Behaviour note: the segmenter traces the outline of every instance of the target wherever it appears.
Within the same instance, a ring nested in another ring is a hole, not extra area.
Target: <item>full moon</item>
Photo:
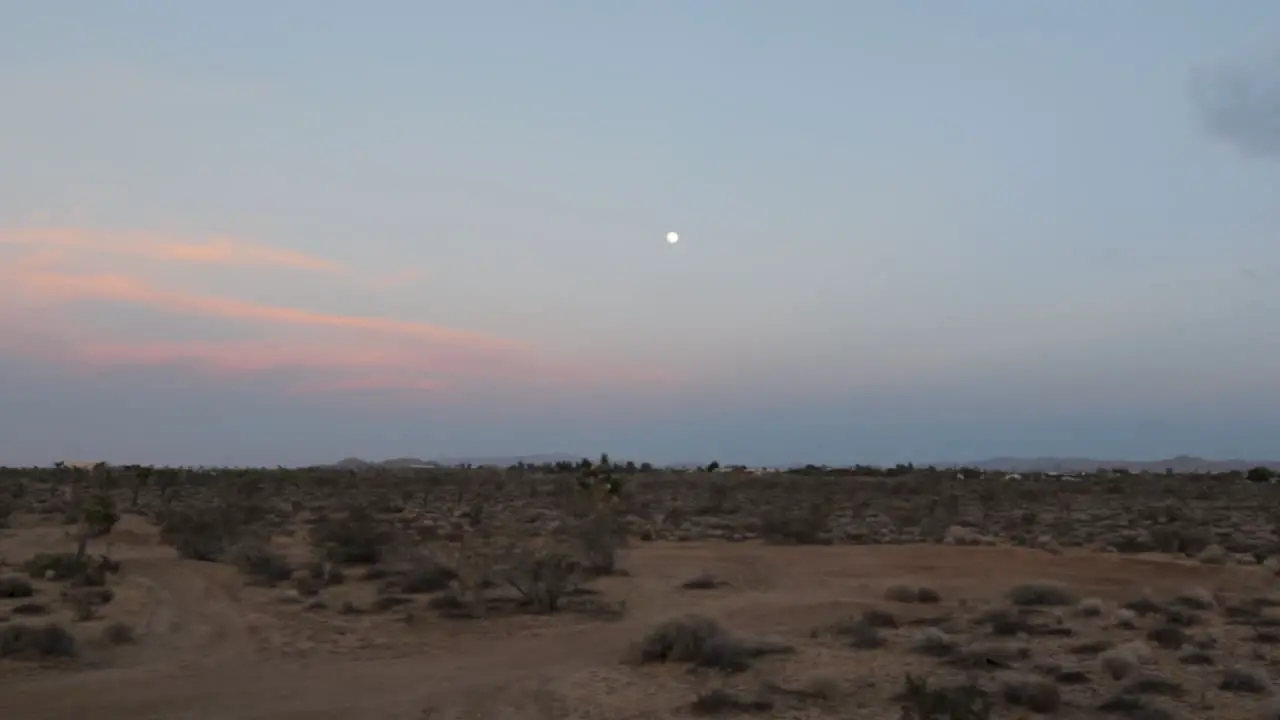
[[[676,244],[679,240],[679,233],[672,231],[666,234],[666,241],[670,244]]]

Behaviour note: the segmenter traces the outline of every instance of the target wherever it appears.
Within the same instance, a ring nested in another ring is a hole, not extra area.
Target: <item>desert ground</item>
[[[1096,475],[1074,478],[913,471],[890,478],[813,468],[787,473],[638,471],[597,464],[591,468],[217,470],[107,468],[2,469],[0,480],[0,718],[45,718],[416,718],[909,718],[1280,718],[1272,678],[1280,666],[1280,487],[1235,476]]]

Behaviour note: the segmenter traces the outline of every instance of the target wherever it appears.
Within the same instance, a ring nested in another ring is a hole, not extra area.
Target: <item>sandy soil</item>
[[[573,614],[468,620],[445,620],[422,610],[422,597],[392,612],[344,614],[305,606],[282,590],[249,586],[231,566],[178,559],[142,519],[128,515],[99,547],[123,562],[106,619],[72,624],[86,647],[85,658],[65,665],[0,664],[0,718],[262,718],[638,718],[687,716],[692,698],[711,687],[838,687],[836,701],[782,700],[763,716],[898,718],[899,710],[890,699],[907,671],[930,672],[937,661],[908,651],[906,640],[876,651],[856,651],[813,630],[872,606],[890,609],[903,620],[902,639],[918,630],[905,625],[912,618],[958,616],[995,603],[1008,587],[1025,581],[1059,581],[1081,595],[1122,602],[1146,591],[1157,597],[1197,587],[1230,592],[1263,592],[1275,578],[1260,569],[1079,552],[1056,555],[1024,548],[923,545],[881,546],[777,547],[751,542],[641,543],[621,555],[628,576],[602,579],[596,586],[610,601],[626,601],[625,617],[613,621]],[[709,616],[735,631],[793,644],[797,652],[768,658],[746,673],[730,677],[665,665],[634,667],[621,663],[627,647],[658,621],[692,612]],[[38,551],[72,548],[62,528],[20,525],[0,536],[0,557],[13,564]],[[1266,698],[1209,698],[1210,667],[1189,685],[1191,713],[1211,707],[1213,717],[1256,717]],[[939,604],[896,605],[883,599],[887,586],[902,583],[932,586],[943,598]],[[138,629],[138,643],[116,648],[94,639],[106,621],[125,621]],[[1074,642],[1116,635],[1103,621],[1069,617]],[[1072,691],[1081,706],[1106,695],[1108,679],[1097,673],[1096,683]],[[725,584],[709,590],[682,590],[681,583],[701,573],[712,573]],[[355,581],[340,588],[355,604],[372,597],[373,587]],[[17,601],[0,600],[0,614]],[[1170,672],[1187,672],[1167,658]],[[57,591],[41,586],[36,597]],[[1058,652],[1047,644],[1044,657]]]

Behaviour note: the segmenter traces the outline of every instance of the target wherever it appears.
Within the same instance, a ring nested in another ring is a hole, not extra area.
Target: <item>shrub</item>
[[[1218,687],[1221,691],[1246,694],[1264,694],[1270,691],[1271,684],[1267,673],[1261,669],[1241,667],[1234,667],[1225,669]]]
[[[1016,606],[1063,606],[1075,604],[1077,600],[1074,594],[1061,585],[1056,583],[1041,582],[1022,584],[1011,588],[1007,594],[1009,601]]]
[[[499,574],[503,581],[518,593],[524,601],[536,611],[549,613],[558,611],[561,598],[576,587],[575,577],[579,570],[578,564],[566,554],[546,551],[519,551],[513,555]]]
[[[705,572],[697,576],[688,580],[681,584],[681,589],[692,590],[704,590],[715,589],[725,584],[713,575]]]
[[[225,552],[228,539],[225,526],[212,514],[181,510],[168,513],[162,525],[160,534],[162,542],[173,547],[182,558],[206,562],[218,562]]]
[[[78,557],[73,553],[39,553],[25,562],[22,567],[31,577],[46,578],[56,581],[66,580],[85,572],[88,566],[87,559]]]
[[[70,658],[79,655],[75,637],[61,625],[51,623],[40,626],[33,626],[21,624],[10,625],[0,628],[0,658],[5,658],[28,661],[55,658]]]
[[[1001,692],[1006,701],[1012,705],[1024,707],[1034,712],[1044,714],[1056,712],[1061,704],[1061,694],[1057,685],[1048,679],[1031,675],[1024,675],[1005,679],[1001,684]]]
[[[33,596],[34,589],[31,583],[26,579],[19,576],[5,576],[0,578],[0,598],[24,598]]]
[[[903,690],[894,697],[901,703],[901,719],[906,720],[935,720],[942,717],[951,720],[990,720],[993,708],[989,694],[975,683],[945,687],[930,687],[926,678],[918,679],[907,673]]]
[[[669,662],[697,662],[702,655],[707,645],[713,638],[726,636],[726,632],[716,621],[701,615],[690,615],[665,621],[651,629],[638,643],[633,644],[629,650],[628,660],[638,663]]]
[[[629,648],[625,661],[638,664],[659,662],[672,663],[689,663],[699,666],[735,672],[747,669],[753,659],[766,655],[794,652],[794,648],[786,644],[747,640],[728,632],[713,620],[700,615],[690,615],[665,621],[652,629],[640,640]]]
[[[260,582],[270,585],[290,579],[294,570],[287,559],[261,542],[243,542],[232,549],[228,555],[228,560],[241,572]]]
[[[106,625],[102,631],[102,637],[104,641],[112,645],[121,645],[136,643],[136,636],[132,627],[127,624],[120,622],[113,622]]]
[[[458,576],[458,572],[427,556],[422,556],[415,559],[399,583],[400,592],[412,594],[438,592],[448,589],[450,585]]]
[[[383,524],[377,521],[367,510],[358,507],[349,510],[345,518],[326,518],[311,527],[310,536],[312,544],[323,551],[331,562],[347,564],[375,564],[382,559],[383,551],[393,541],[393,533]]]

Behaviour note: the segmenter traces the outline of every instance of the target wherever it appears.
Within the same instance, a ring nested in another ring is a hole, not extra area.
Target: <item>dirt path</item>
[[[552,681],[562,693],[581,693],[586,707],[615,708],[614,717],[668,709],[671,699],[648,688],[618,661],[627,646],[659,619],[695,611],[719,618],[728,626],[754,633],[796,635],[857,605],[876,600],[886,585],[901,580],[928,583],[951,598],[988,596],[1015,582],[1045,578],[1062,580],[1083,592],[1108,597],[1142,590],[1266,582],[1240,570],[1102,556],[1053,556],[1033,551],[983,548],[909,547],[770,548],[755,544],[646,544],[624,559],[633,576],[604,581],[606,594],[628,600],[628,618],[613,622],[575,618],[553,618],[533,632],[510,635],[500,624],[434,621],[420,651],[408,657],[368,659],[322,655],[289,661],[257,651],[255,625],[268,615],[242,598],[241,581],[229,567],[152,555],[126,560],[125,571],[148,589],[150,606],[139,646],[109,668],[0,681],[0,716],[28,719],[257,718],[422,718],[424,707],[440,708],[437,718],[466,717],[468,708],[487,705],[485,717],[536,717],[539,685]],[[677,590],[678,583],[705,570],[717,573],[732,585],[722,590],[699,592]]]

